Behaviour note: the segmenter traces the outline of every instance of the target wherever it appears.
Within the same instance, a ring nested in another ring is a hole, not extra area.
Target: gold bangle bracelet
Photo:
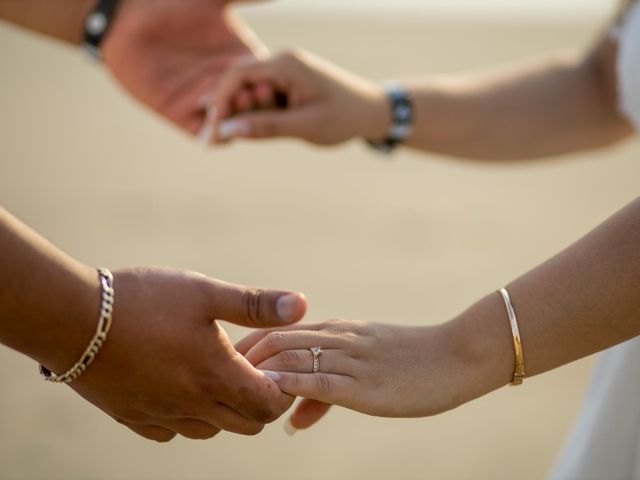
[[[114,300],[113,277],[110,271],[105,268],[100,268],[98,272],[101,288],[101,307],[100,314],[96,331],[91,341],[80,358],[69,370],[62,374],[57,375],[42,365],[40,365],[40,373],[44,376],[47,381],[58,383],[69,383],[79,377],[93,361],[105,342],[112,323],[112,316]]]
[[[508,292],[505,288],[501,288],[499,291],[504,301],[511,327],[512,332],[515,357],[515,365],[511,383],[510,384],[511,386],[522,385],[525,374],[524,356],[523,355],[522,343],[519,331],[516,315]]]

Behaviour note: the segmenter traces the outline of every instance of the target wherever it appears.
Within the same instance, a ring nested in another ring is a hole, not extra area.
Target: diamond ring
[[[308,350],[310,350],[313,356],[313,362],[312,373],[317,373],[319,370],[319,358],[322,352],[322,348],[320,347],[312,347]]]

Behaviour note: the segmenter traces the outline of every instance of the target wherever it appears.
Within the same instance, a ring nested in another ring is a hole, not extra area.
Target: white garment
[[[640,479],[640,338],[635,338],[624,343],[607,350],[600,355],[594,371],[592,380],[573,430],[551,476],[552,480],[605,480]]]
[[[623,24],[612,33],[618,38],[618,51],[617,70],[619,105],[619,109],[635,126],[636,131],[640,132],[640,3],[635,2],[625,17]]]
[[[590,386],[573,430],[554,468],[550,478],[556,480],[640,480],[640,336],[601,353],[598,359]],[[618,81],[619,109],[635,126],[636,131],[640,132],[640,2],[636,2],[628,12],[622,24],[612,33],[618,38],[617,77]]]

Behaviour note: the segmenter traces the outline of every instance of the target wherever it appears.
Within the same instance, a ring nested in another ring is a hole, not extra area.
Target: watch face
[[[91,35],[96,36],[102,35],[105,32],[108,22],[107,18],[105,14],[101,12],[92,12],[87,18],[85,24],[86,32]]]

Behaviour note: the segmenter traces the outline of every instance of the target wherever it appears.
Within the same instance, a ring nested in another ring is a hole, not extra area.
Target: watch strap
[[[84,25],[84,47],[93,58],[101,59],[101,45],[112,22],[118,6],[119,0],[98,0],[95,6],[87,16]]]
[[[405,141],[412,134],[414,119],[414,113],[413,104],[410,96],[404,87],[396,83],[390,83],[385,85],[385,92],[390,104],[391,123],[387,132],[387,136],[383,139],[378,141],[374,141],[368,140],[369,145],[375,149],[387,153],[393,151],[397,146]]]

